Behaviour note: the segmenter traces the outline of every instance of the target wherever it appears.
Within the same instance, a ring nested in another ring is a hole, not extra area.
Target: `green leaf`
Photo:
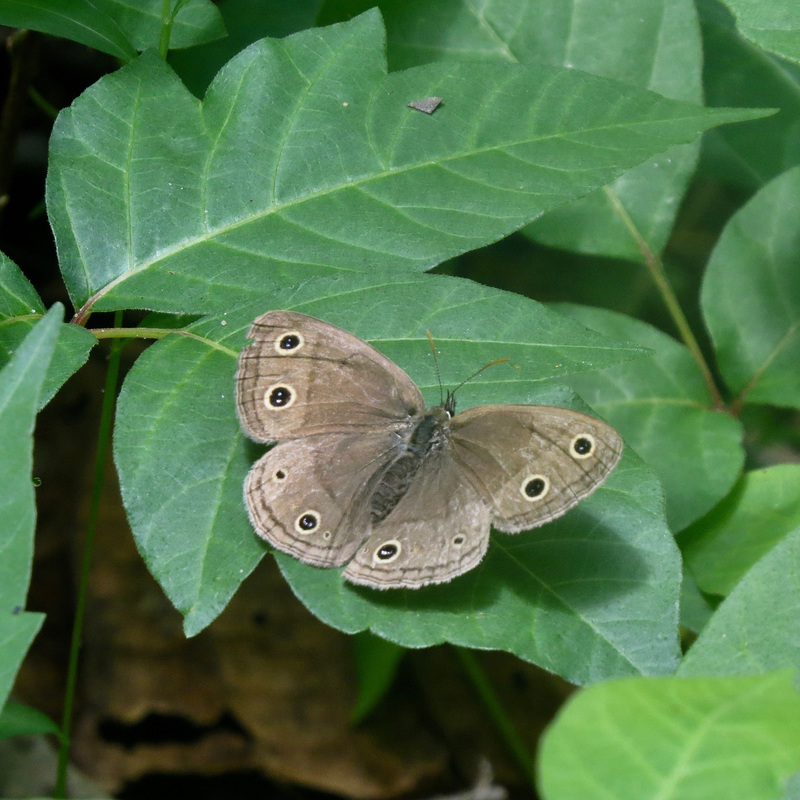
[[[33,640],[43,623],[45,615],[40,613],[22,612],[15,614],[7,607],[5,590],[0,597],[0,710],[4,706],[15,680],[19,667]]]
[[[111,2],[100,0],[3,0],[0,10],[0,23],[12,27],[26,28],[66,38],[99,50],[126,61],[136,56],[136,51],[111,12]]]
[[[738,28],[743,35],[759,46],[800,63],[800,8],[794,0],[723,0],[736,17]]]
[[[0,10],[0,23],[15,27],[23,27],[66,38],[94,48],[126,61],[136,57],[136,51],[158,47],[162,24],[163,0],[3,0]],[[210,0],[189,0],[181,5],[171,30],[170,47],[187,47],[225,35],[225,29],[219,13]]]
[[[179,5],[170,33],[169,48],[184,48],[210,41],[226,35],[226,31],[220,14],[211,0],[170,0],[170,12]],[[158,47],[163,24],[162,13],[164,0],[92,0],[99,5],[108,6],[109,11],[125,31],[136,50],[154,49]]]
[[[707,515],[681,534],[679,541],[685,559],[693,571],[701,589],[710,594],[727,595],[753,566],[782,539],[800,525],[800,465],[786,464],[747,473],[741,478],[730,495]]]
[[[444,386],[454,386],[481,364],[503,355],[513,363],[494,367],[458,392],[463,407],[490,402],[570,401],[564,390],[536,391],[555,377],[641,355],[641,351],[596,335],[530,301],[453,278],[390,274],[308,282],[197,323],[189,330],[207,342],[177,336],[156,344],[142,356],[128,376],[120,396],[115,437],[115,455],[124,500],[137,543],[149,567],[174,604],[186,615],[185,628],[192,635],[210,623],[265,551],[248,522],[241,495],[244,477],[261,449],[244,440],[235,417],[233,391],[235,356],[244,342],[247,324],[259,313],[276,306],[300,310],[341,325],[367,339],[407,370],[433,404],[440,399],[425,329],[435,337]],[[630,458],[611,478],[618,488],[603,489],[591,498],[595,512],[573,512],[563,527],[548,526],[524,537],[497,537],[482,568],[446,586],[413,592],[366,593],[343,585],[338,570],[314,570],[288,559],[281,563],[295,590],[316,615],[338,628],[352,632],[369,628],[385,638],[413,647],[448,640],[474,646],[508,649],[580,681],[635,671],[660,672],[675,668],[679,569],[676,547],[661,518],[662,499],[658,484]]]
[[[9,318],[27,315],[39,315],[44,314],[45,308],[34,288],[16,264],[0,251],[0,325],[4,324]]]
[[[685,657],[678,672],[685,675],[718,675],[764,673],[785,667],[796,669],[800,659],[800,527],[798,527],[755,564],[719,607]]]
[[[55,353],[49,364],[48,370],[40,396],[38,410],[44,407],[52,398],[64,383],[69,378],[85,363],[91,350],[97,343],[96,337],[89,330],[74,324],[64,323],[59,326]],[[22,319],[12,319],[0,324],[0,367],[7,363],[13,353],[34,327],[39,316]]]
[[[800,121],[800,67],[777,58],[744,40],[734,26],[732,19],[715,0],[701,0],[699,6],[701,10],[704,60],[704,88],[708,106],[760,106],[780,108],[779,114],[743,125],[731,125],[709,131],[704,138],[700,171],[710,171],[727,183],[737,182],[753,192],[768,181],[800,162],[797,132]]]
[[[0,252],[0,369],[8,363],[25,338],[35,326],[45,310],[42,302],[33,288],[14,262]],[[86,361],[89,352],[98,340],[88,331],[76,325],[63,324],[59,326],[55,354],[49,363],[48,371],[39,398],[38,410],[45,406],[65,381]]]
[[[568,384],[620,431],[625,439],[657,474],[665,489],[668,519],[673,530],[679,531],[704,514],[729,492],[740,473],[744,459],[741,424],[731,416],[712,410],[709,393],[698,366],[685,347],[670,337],[647,324],[617,313],[601,309],[564,304],[554,307],[592,329],[609,336],[630,341],[654,351],[652,357],[613,367],[601,372],[570,377]]]
[[[228,34],[224,38],[190,48],[170,51],[169,62],[193,94],[199,97],[203,95],[215,75],[227,61],[256,40],[266,37],[280,38],[314,26],[321,0],[294,0],[290,3],[280,0],[220,0],[216,5]]]
[[[0,713],[0,739],[23,735],[50,734],[59,734],[59,727],[47,715],[34,708],[17,703],[7,703]]]
[[[698,633],[703,630],[713,614],[713,610],[700,591],[690,570],[684,567],[683,581],[681,587],[680,610],[680,624],[689,630]]]
[[[771,182],[732,217],[715,247],[704,278],[701,301],[703,313],[717,353],[719,367],[728,385],[743,401],[800,408],[800,286],[800,168],[794,168]]]
[[[354,658],[358,682],[358,695],[351,714],[351,723],[356,724],[368,716],[384,695],[393,681],[405,649],[367,633],[361,633],[353,637]]]
[[[573,70],[493,64],[442,63],[386,75],[380,17],[372,11],[348,23],[256,43],[230,62],[211,85],[202,107],[159,59],[146,56],[94,85],[59,116],[53,133],[47,195],[65,280],[81,320],[91,309],[142,308],[172,312],[210,312],[235,305],[244,290],[261,290],[314,276],[382,269],[423,270],[457,254],[500,238],[549,209],[610,182],[626,169],[675,144],[691,141],[703,130],[723,122],[758,117],[763,111],[705,109]],[[435,93],[449,98],[433,116],[407,109],[407,101]]]
[[[24,605],[31,569],[35,511],[34,490],[31,478],[32,468],[32,436],[36,412],[43,383],[53,353],[63,307],[57,303],[28,335],[0,373],[0,519],[4,521],[0,543],[0,612],[10,613],[18,605]]]
[[[341,580],[338,570],[319,570],[279,553],[274,556],[295,593],[312,612],[329,625],[350,633],[367,630],[405,647],[424,647],[446,642],[473,648],[505,650],[558,674],[573,683],[584,684],[622,675],[671,673],[676,667],[678,598],[680,587],[680,565],[671,535],[664,524],[660,486],[630,450],[605,485],[566,516],[540,528],[514,536],[494,534],[486,557],[479,566],[449,584],[410,591],[376,591],[351,587]],[[537,399],[543,402],[571,405],[564,394],[542,392]]]
[[[702,54],[699,25],[694,5],[690,0],[594,0],[582,2],[559,0],[488,0],[478,5],[460,0],[431,3],[427,0],[383,0],[378,4],[386,23],[390,69],[400,69],[434,61],[464,59],[530,64],[537,62],[572,68],[652,90],[671,98],[699,103],[702,99],[701,80]],[[696,144],[678,146],[627,172],[610,187],[652,249],[658,252],[663,247],[698,154]],[[586,197],[553,210],[524,229],[526,235],[550,245],[585,252],[619,256],[641,261],[641,254],[627,227],[605,191],[595,191]],[[330,3],[324,18],[331,18],[334,8],[341,20],[374,4],[370,2]],[[599,46],[599,42],[615,42],[615,47]]]
[[[43,620],[43,615],[22,613],[30,580],[35,522],[34,486],[31,479],[32,465],[32,436],[40,392],[54,348],[63,307],[57,303],[29,334],[0,373],[0,519],[2,523],[0,542],[0,709],[5,702],[20,662]]]
[[[702,101],[702,51],[697,13],[692,0],[624,0],[594,0],[590,3],[549,0],[545,3],[526,3],[531,15],[537,15],[540,6],[562,17],[564,24],[554,26],[528,25],[527,30],[537,30],[535,58],[543,51],[548,52],[548,62],[562,64],[659,92],[666,97],[698,103]],[[612,201],[620,203],[633,225],[653,252],[660,252],[665,245],[682,198],[695,167],[699,148],[693,144],[671,148],[626,173],[605,189],[548,213],[525,229],[525,234],[548,245],[582,252],[642,261],[642,254],[625,220]],[[614,47],[597,48],[597,39],[616,42]],[[560,38],[548,46],[542,40]],[[559,36],[553,38],[554,27]]]
[[[543,800],[733,800],[779,800],[785,780],[800,767],[800,697],[792,686],[790,671],[755,677],[627,679],[592,687],[572,696],[544,737],[539,756],[540,776],[539,785]]]

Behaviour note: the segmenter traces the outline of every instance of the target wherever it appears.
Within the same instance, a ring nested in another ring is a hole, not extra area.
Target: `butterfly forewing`
[[[562,515],[601,485],[619,461],[623,445],[620,435],[605,422],[581,413],[558,407],[514,405],[477,406],[456,415],[451,422],[451,454],[493,509],[492,523],[499,531],[516,532],[538,526]]]
[[[241,352],[236,379],[237,407],[241,422],[248,435],[256,441],[270,442],[328,433],[341,433],[380,428],[386,430],[407,424],[408,419],[424,410],[424,402],[418,389],[404,371],[364,341],[332,325],[296,312],[274,311],[257,318],[247,335],[254,340]]]

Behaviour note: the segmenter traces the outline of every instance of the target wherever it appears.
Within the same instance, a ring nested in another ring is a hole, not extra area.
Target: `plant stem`
[[[70,740],[70,733],[77,680],[78,663],[82,641],[82,633],[95,535],[104,481],[105,469],[111,434],[121,350],[124,344],[121,339],[112,343],[109,360],[99,427],[91,502],[82,556],[80,575],[77,590],[77,601],[72,633],[58,759],[56,782],[54,798],[66,798]],[[122,324],[122,311],[117,311],[115,315],[115,327]]]
[[[614,191],[608,187],[604,187],[605,194],[638,246],[648,270],[684,343],[697,363],[702,373],[714,407],[719,410],[724,410],[724,402],[700,347],[682,310],[675,294],[667,278],[661,261],[653,252],[641,234]]]
[[[171,8],[170,0],[162,0],[161,23],[161,29],[158,48],[158,52],[162,59],[166,60],[168,52],[175,12]]]
[[[221,351],[235,358],[239,356],[237,352],[219,343],[207,338],[181,329],[139,328],[129,328],[113,327],[109,328],[86,329],[100,339],[162,339],[169,335],[176,335],[197,340],[208,346]]]
[[[466,673],[483,703],[489,715],[507,746],[534,790],[535,786],[532,757],[516,730],[511,719],[503,707],[501,702],[474,655],[469,649],[456,647],[455,651]]]

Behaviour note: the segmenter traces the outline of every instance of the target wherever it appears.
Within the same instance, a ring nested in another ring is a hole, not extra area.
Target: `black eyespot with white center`
[[[284,384],[269,386],[264,395],[265,406],[270,410],[282,410],[292,406],[296,399],[296,394],[292,387]]]
[[[313,510],[305,510],[296,520],[294,526],[296,531],[301,534],[309,534],[313,533],[319,528],[321,517],[317,511]]]
[[[531,502],[542,500],[548,494],[550,487],[550,482],[544,475],[538,474],[526,476],[522,482],[519,490],[526,501]]]
[[[402,550],[402,545],[398,540],[392,539],[383,543],[374,551],[373,560],[384,564],[393,562],[400,554]]]
[[[279,355],[290,355],[296,352],[304,346],[305,342],[304,338],[299,331],[289,331],[280,334],[276,339],[274,343],[274,348]]]
[[[575,458],[584,459],[588,458],[593,455],[596,449],[596,443],[594,438],[591,434],[583,433],[573,437],[570,447],[570,452]]]

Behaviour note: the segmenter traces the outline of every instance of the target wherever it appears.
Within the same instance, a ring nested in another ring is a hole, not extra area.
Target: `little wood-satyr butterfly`
[[[274,310],[256,319],[248,332],[253,341],[241,351],[236,379],[237,408],[244,430],[254,441],[278,444],[254,464],[245,481],[245,499],[255,532],[275,547],[319,568],[347,565],[342,574],[348,581],[376,588],[414,588],[447,581],[477,566],[487,550],[491,526],[509,534],[532,528],[559,517],[600,486],[619,461],[624,443],[618,433],[605,422],[566,408],[531,405],[486,405],[455,414],[455,399],[450,392],[442,405],[427,409],[419,389],[403,370],[367,343],[336,326],[299,313]]]

